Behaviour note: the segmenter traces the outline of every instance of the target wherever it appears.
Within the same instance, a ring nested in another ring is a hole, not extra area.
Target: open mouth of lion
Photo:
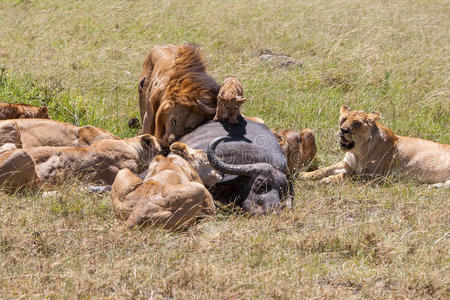
[[[354,141],[350,141],[348,140],[343,136],[341,136],[340,142],[340,146],[345,149],[351,149],[353,148],[355,144]]]

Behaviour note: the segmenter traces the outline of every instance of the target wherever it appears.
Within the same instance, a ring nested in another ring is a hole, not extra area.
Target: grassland
[[[90,124],[105,128],[122,137],[136,134],[126,127],[128,118],[138,116],[137,82],[142,62],[151,46],[188,41],[202,45],[212,75],[219,81],[229,75],[237,75],[243,82],[247,99],[244,110],[247,115],[260,116],[273,129],[310,127],[316,131],[321,166],[336,162],[342,157],[336,142],[338,108],[346,102],[351,108],[382,112],[382,122],[398,133],[450,143],[450,52],[450,4],[446,1],[194,1],[100,1],[0,1],[0,101],[49,105],[52,118],[80,125]],[[155,229],[129,230],[114,218],[109,196],[86,193],[71,183],[61,187],[62,196],[43,197],[42,192],[0,196],[0,298],[81,296],[180,298],[449,298],[449,189],[434,189],[407,179],[387,178],[379,184],[353,182],[332,186],[319,186],[313,183],[296,182],[296,208],[277,215],[251,218],[222,209],[214,220],[206,220],[183,233],[171,233]],[[277,59],[262,60],[260,53],[265,50],[290,56],[297,64],[282,68]]]

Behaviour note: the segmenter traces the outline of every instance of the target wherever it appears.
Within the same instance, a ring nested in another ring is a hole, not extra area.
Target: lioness
[[[46,186],[62,182],[76,177],[87,182],[103,184],[112,184],[116,175],[119,170],[126,168],[135,172],[139,172],[143,170],[154,156],[163,152],[159,140],[147,134],[132,138],[120,140],[103,139],[95,142],[89,147],[37,147],[7,151],[0,154],[0,185],[6,189],[16,189],[29,186],[36,187]]]
[[[243,89],[241,84],[239,80],[235,77],[227,77],[224,81],[220,88],[217,98],[217,107],[215,116],[213,121],[221,121],[226,120],[230,124],[237,124],[238,122],[237,118],[240,114],[240,106],[247,100],[243,95]]]
[[[128,169],[124,169],[119,172],[112,186],[111,196],[116,216],[126,220],[127,226],[131,227],[147,223],[167,229],[184,229],[193,224],[198,218],[215,214],[215,207],[212,196],[204,186],[197,172],[190,163],[178,155],[172,153],[165,157],[158,154],[149,165],[149,172],[143,180]]]
[[[167,144],[171,144],[178,138],[202,123],[213,118],[216,111],[216,104],[219,87],[215,80],[206,73],[206,68],[199,47],[191,44],[186,44],[178,46],[157,46],[152,49],[144,62],[143,68],[139,85],[139,99],[141,114],[143,121],[143,132],[153,134]]]
[[[348,175],[385,175],[392,171],[406,173],[414,176],[421,181],[427,183],[437,183],[446,181],[450,179],[450,145],[442,144],[421,139],[395,135],[389,128],[385,127],[378,122],[379,113],[365,113],[361,111],[350,111],[347,106],[342,106],[339,122],[340,126],[340,145],[342,150],[346,152],[344,160],[335,165],[307,173],[301,173],[301,178],[307,180],[323,179],[322,182],[339,181]]]
[[[13,120],[6,120],[0,121],[0,146],[9,143],[13,143],[19,148],[26,148],[42,146],[64,146],[83,147],[91,145],[95,141],[103,139],[119,139],[111,133],[103,129],[94,127],[89,125],[81,127],[66,123],[53,120],[41,119],[15,119]]]
[[[299,171],[303,168],[307,167],[311,163],[315,156],[316,152],[316,147],[314,131],[310,129],[306,128],[299,132],[287,129],[279,131],[274,133],[278,140],[282,149],[286,156],[289,170],[291,173]]]
[[[48,108],[44,106],[42,107],[38,107],[25,104],[0,103],[0,120],[15,119],[32,118],[36,118],[49,119]]]

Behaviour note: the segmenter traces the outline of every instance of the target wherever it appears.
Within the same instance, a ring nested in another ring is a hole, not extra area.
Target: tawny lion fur
[[[322,179],[323,182],[340,181],[347,175],[385,175],[392,172],[396,172],[410,175],[425,183],[438,183],[448,181],[450,177],[450,145],[438,143],[421,139],[396,135],[388,128],[378,123],[379,113],[372,113],[368,114],[361,111],[351,111],[344,105],[341,110],[339,122],[340,126],[340,141],[341,149],[346,152],[343,161],[335,165],[312,172],[300,174],[302,179],[309,180]]]
[[[167,229],[177,230],[184,229],[191,225],[199,218],[215,214],[215,207],[212,196],[203,184],[196,170],[185,159],[175,154],[169,154],[168,158],[158,154],[149,165],[149,172],[143,180],[128,169],[120,170],[112,186],[111,196],[115,213],[118,218],[126,220],[126,224],[130,227],[145,224],[149,224]]]
[[[53,120],[41,119],[16,119],[14,120],[4,120],[0,121],[0,146],[9,143],[15,144],[17,148],[28,148],[42,146],[64,146],[83,147],[91,145],[95,141],[103,139],[119,139],[111,133],[103,129],[94,127],[90,125],[79,127],[66,123]]]
[[[171,154],[172,153],[180,156],[190,163],[199,175],[204,185],[209,188],[216,184],[222,177],[210,164],[207,157],[206,153],[202,150],[189,148],[186,144],[179,142],[174,142],[170,147]]]
[[[25,104],[0,103],[0,120],[15,119],[34,118],[49,119],[48,108],[44,106],[42,107],[33,106]]]
[[[139,84],[139,102],[141,114],[143,121],[143,132],[152,134],[161,139],[169,145],[186,133],[215,116],[217,96],[219,87],[215,80],[206,73],[206,69],[199,47],[189,44],[179,46],[156,46],[152,48],[144,63]]]
[[[237,77],[227,77],[224,81],[220,88],[217,98],[217,106],[214,121],[221,121],[226,120],[230,124],[238,124],[237,116],[241,115],[240,111],[240,106],[247,100],[243,95],[243,89],[241,84]]]
[[[278,132],[274,132],[287,159],[289,170],[291,172],[296,172],[301,170],[308,166],[313,160],[315,156],[316,152],[316,147],[314,131],[310,129],[306,128],[299,132],[291,130],[286,129]]]
[[[163,151],[159,140],[150,135],[146,134],[137,137],[121,140],[106,139],[97,141],[87,147],[37,147],[0,152],[0,186],[8,190],[13,190],[28,187],[36,187],[49,186],[77,178],[85,182],[103,184],[112,184],[117,173],[122,169],[126,168],[135,172],[139,172],[146,168],[152,158]],[[12,144],[7,144],[2,147],[12,146]]]

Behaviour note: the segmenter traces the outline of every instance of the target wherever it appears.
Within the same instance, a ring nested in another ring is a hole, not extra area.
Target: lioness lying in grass
[[[346,152],[344,160],[335,165],[307,173],[301,173],[300,178],[307,180],[313,180],[322,179],[323,182],[338,181],[349,175],[385,175],[393,171],[409,174],[426,183],[436,183],[448,181],[450,177],[450,145],[442,144],[421,139],[395,135],[389,128],[385,127],[378,122],[379,114],[375,113],[368,114],[361,111],[350,111],[346,106],[342,106],[339,122],[340,126],[340,145],[342,150]]]
[[[198,218],[215,214],[215,206],[211,195],[204,185],[198,173],[189,162],[177,154],[172,153],[165,157],[158,154],[149,165],[149,172],[143,180],[128,169],[124,169],[119,172],[112,186],[111,196],[116,216],[126,220],[126,224],[130,227],[147,223],[167,229],[183,229],[194,223]],[[175,147],[183,148],[188,146],[180,143],[174,143]],[[190,150],[182,149],[183,154]]]
[[[19,149],[7,151],[0,154],[0,187],[11,190],[27,187],[39,187],[51,185],[78,178],[86,182],[102,184],[112,184],[119,170],[126,168],[135,172],[139,172],[146,167],[153,157],[163,151],[157,138],[146,134],[123,140],[98,140],[88,147],[35,147],[27,149]]]
[[[4,120],[0,121],[0,146],[8,143],[12,143],[18,148],[28,148],[42,146],[64,146],[83,147],[91,145],[95,141],[103,139],[119,139],[115,136],[106,130],[88,125],[87,126],[79,127],[67,123],[46,119],[15,119],[11,120]]]

